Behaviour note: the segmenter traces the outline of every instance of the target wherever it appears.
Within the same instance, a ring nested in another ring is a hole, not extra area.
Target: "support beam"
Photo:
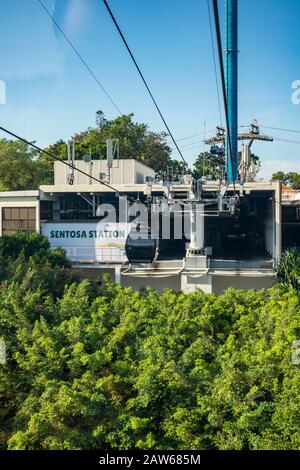
[[[282,184],[279,180],[277,183],[277,189],[275,195],[275,216],[276,238],[276,247],[275,252],[276,250],[275,257],[278,262],[280,258],[282,253]]]

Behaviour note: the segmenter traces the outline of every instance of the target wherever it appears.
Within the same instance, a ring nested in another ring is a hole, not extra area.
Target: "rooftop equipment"
[[[110,184],[111,176],[111,167],[112,169],[114,159],[119,159],[119,140],[117,139],[108,139],[107,142],[107,159],[108,177],[108,181]]]
[[[74,174],[75,166],[74,168],[75,158],[75,143],[73,140],[69,140],[67,144],[68,158],[68,162],[70,170],[68,171],[67,178],[68,184],[73,185],[75,177]]]

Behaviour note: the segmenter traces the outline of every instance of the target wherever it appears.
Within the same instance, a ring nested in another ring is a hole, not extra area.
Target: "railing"
[[[273,270],[275,266],[274,264],[274,260],[269,258],[258,258],[254,259],[245,260],[223,259],[211,259],[210,268],[215,269],[231,269],[235,270],[246,269],[251,269],[255,270],[264,269],[268,269]]]
[[[117,248],[107,248],[103,249],[99,248],[93,248],[71,247],[73,248],[64,247],[66,253],[69,260],[73,262],[86,263],[95,263],[112,264],[123,263],[127,261],[127,257],[124,251]]]
[[[298,192],[287,191],[283,191],[282,194],[282,201],[284,202],[299,201],[300,203],[300,191]]]

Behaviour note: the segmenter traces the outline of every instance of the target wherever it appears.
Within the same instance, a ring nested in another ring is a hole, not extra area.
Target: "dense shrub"
[[[284,252],[279,262],[277,272],[278,281],[299,291],[300,291],[300,254],[297,248],[290,248]]]
[[[167,290],[161,293],[147,289],[138,292],[113,284],[107,278],[104,286],[95,285],[87,280],[80,281],[59,265],[48,263],[46,272],[31,259],[22,254],[23,276],[16,273],[4,281],[0,290],[0,335],[7,346],[7,363],[0,366],[0,447],[11,449],[86,449],[109,448],[132,449],[300,449],[300,409],[298,395],[300,384],[300,368],[291,361],[292,345],[300,336],[300,299],[297,290],[277,284],[269,290],[241,292],[231,289],[219,297],[198,292],[191,294],[177,293]]]

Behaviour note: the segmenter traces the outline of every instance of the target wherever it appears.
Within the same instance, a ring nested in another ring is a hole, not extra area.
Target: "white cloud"
[[[57,23],[63,30],[68,37],[72,40],[75,34],[83,31],[88,24],[88,21],[91,15],[91,5],[90,0],[66,0],[62,3],[60,0],[56,0],[54,6],[53,14],[54,18]],[[62,36],[55,25],[53,23],[53,29],[57,39],[60,42],[64,42],[65,40]]]
[[[265,179],[265,180],[269,180],[271,178],[272,174],[279,171],[284,171],[282,172],[287,173],[292,171],[299,172],[300,174],[300,162],[285,160],[271,160],[271,159],[262,162],[262,167],[259,176]]]
[[[66,18],[65,23],[66,30],[69,34],[73,34],[81,30],[87,23],[89,16],[90,10],[89,5],[89,1],[83,0],[73,0],[68,3]]]

